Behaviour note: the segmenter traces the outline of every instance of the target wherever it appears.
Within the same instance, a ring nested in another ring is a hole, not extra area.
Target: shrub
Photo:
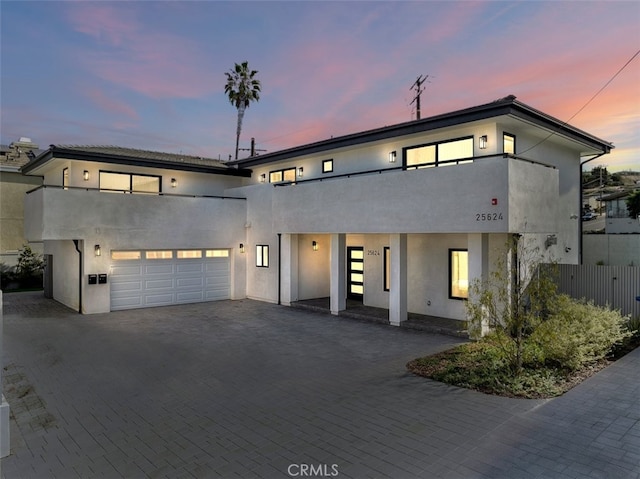
[[[621,315],[620,312],[597,306],[590,302],[575,300],[565,295],[559,295],[555,311],[551,312],[550,317],[539,325],[529,338],[531,357],[531,361],[572,370],[576,370],[588,364],[603,359],[611,352],[615,345],[619,344],[627,337],[631,335],[626,326],[628,318]]]

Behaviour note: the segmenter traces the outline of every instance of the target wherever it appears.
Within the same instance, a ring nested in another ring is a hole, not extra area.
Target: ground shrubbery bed
[[[524,336],[520,345],[521,367],[515,369],[516,344],[508,332],[499,328],[478,341],[465,344],[439,354],[416,359],[407,364],[407,368],[413,373],[449,384],[503,396],[530,398],[548,398],[560,395],[640,344],[640,321],[622,317],[619,312],[596,306],[592,303],[575,300],[559,294],[554,300],[554,312]]]

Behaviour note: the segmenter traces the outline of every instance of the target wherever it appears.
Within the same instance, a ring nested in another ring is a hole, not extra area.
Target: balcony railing
[[[322,177],[273,183],[273,187],[288,186],[305,183],[318,182],[343,178],[347,178],[375,174],[380,174],[398,171],[430,167],[455,166],[467,164],[471,164],[476,160],[495,158],[512,159],[553,169],[557,168],[550,164],[510,154],[500,154],[486,155],[442,161],[435,164],[431,162],[429,163],[414,164],[407,166],[403,165],[396,167],[384,168],[347,173],[335,175],[323,175]]]
[[[204,198],[227,199],[247,200],[243,197],[239,197],[215,195],[175,194],[177,193],[154,192],[150,192],[130,190],[108,189],[100,188],[65,186],[55,185],[42,185],[30,190],[25,194],[30,194],[41,189],[76,190],[93,191],[108,193],[116,193],[140,195],[153,196],[181,197],[194,198]]]

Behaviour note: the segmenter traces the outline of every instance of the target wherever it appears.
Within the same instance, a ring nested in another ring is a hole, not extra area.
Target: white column
[[[346,309],[346,234],[331,234],[331,267],[330,290],[330,310],[332,314],[337,315],[341,311]]]
[[[485,233],[475,233],[473,234],[468,234],[468,268],[469,284],[479,281],[486,281],[489,276],[489,235]],[[470,336],[474,339],[484,336],[489,330],[488,319],[484,319],[478,330],[470,331]],[[471,292],[469,300],[473,300]]]
[[[390,246],[390,280],[389,303],[389,321],[391,325],[400,326],[400,323],[408,319],[407,300],[407,234],[389,234]]]
[[[293,302],[298,301],[298,235],[292,234],[282,234],[281,239],[281,303],[288,306]]]

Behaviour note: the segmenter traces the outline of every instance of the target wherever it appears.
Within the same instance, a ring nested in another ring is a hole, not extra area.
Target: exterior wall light
[[[299,178],[303,177],[303,167],[299,167],[298,170],[298,176]]]
[[[176,188],[177,186],[177,182],[176,178],[172,178],[171,181],[171,186],[172,188]]]
[[[483,135],[479,137],[479,148],[482,149],[486,149],[487,147],[487,143],[488,139],[487,135]]]
[[[312,241],[312,247],[313,251],[318,251],[318,245],[317,241],[313,240],[315,241]]]
[[[391,151],[389,154],[389,162],[391,163],[395,163],[397,158],[397,154],[396,151]]]
[[[90,177],[89,172],[88,170],[84,170],[83,175],[83,177],[84,181],[88,181]]]
[[[102,256],[101,255],[101,248],[99,244],[96,244],[94,247],[94,253],[96,257]]]
[[[266,174],[264,173],[260,175],[260,183],[265,183],[266,179]]]
[[[239,252],[241,253],[245,253],[245,247],[243,243],[240,243],[239,246]]]

